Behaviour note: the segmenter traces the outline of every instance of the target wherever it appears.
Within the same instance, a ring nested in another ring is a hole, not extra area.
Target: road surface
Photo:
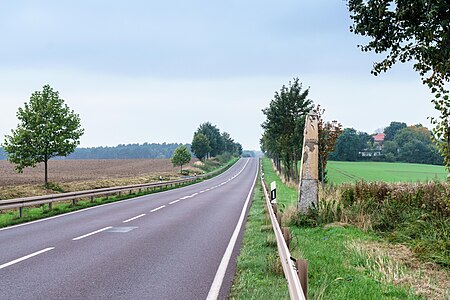
[[[208,299],[226,299],[233,275],[243,227],[238,226],[245,219],[247,206],[257,175],[257,159],[241,159],[229,170],[218,177],[187,187],[95,207],[51,218],[0,230],[0,299]],[[237,237],[237,245],[232,244]]]

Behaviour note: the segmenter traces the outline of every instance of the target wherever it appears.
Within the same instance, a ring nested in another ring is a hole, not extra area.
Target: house
[[[372,142],[368,142],[368,148],[367,148],[360,152],[358,153],[363,157],[372,157],[381,156],[382,154],[383,145],[385,137],[385,133],[379,133],[372,136],[373,141]]]

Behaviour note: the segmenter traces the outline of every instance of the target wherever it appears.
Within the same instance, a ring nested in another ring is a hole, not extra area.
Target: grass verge
[[[277,181],[277,200],[279,204],[279,209],[283,211],[283,226],[290,226],[293,239],[291,243],[291,252],[293,257],[307,259],[309,263],[309,289],[308,294],[310,299],[448,299],[450,295],[450,283],[448,273],[435,265],[423,264],[415,260],[410,249],[401,245],[387,243],[382,237],[371,231],[364,231],[356,227],[341,223],[323,224],[314,224],[314,226],[295,226],[299,223],[296,219],[295,207],[297,202],[297,190],[284,185],[273,170],[270,160],[264,159],[263,164],[267,185],[272,181]]]
[[[261,299],[274,300],[289,299],[288,287],[283,275],[282,269],[277,252],[275,236],[272,230],[271,224],[265,209],[264,197],[260,181],[258,181],[256,186],[254,195],[247,219],[244,237],[237,263],[237,268],[230,294],[228,299]]]

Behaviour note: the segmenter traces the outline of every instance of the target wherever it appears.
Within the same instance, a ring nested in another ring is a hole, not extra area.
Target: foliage
[[[8,155],[8,160],[14,164],[17,171],[21,173],[25,167],[35,167],[37,163],[43,162],[45,165],[45,183],[48,184],[47,163],[50,158],[57,156],[65,156],[74,151],[84,131],[81,127],[79,115],[69,108],[59,96],[58,92],[53,90],[49,85],[45,85],[42,91],[37,91],[32,94],[29,103],[25,103],[24,107],[19,109],[17,115],[20,122],[17,128],[13,130],[11,135],[7,135],[4,142],[4,148]]]
[[[443,161],[432,141],[432,132],[420,124],[414,125],[407,127],[405,123],[395,122],[391,122],[390,126],[386,127],[385,133],[389,138],[380,144],[374,142],[373,138],[366,133],[362,132],[357,132],[355,129],[349,128],[344,129],[343,134],[339,136],[336,144],[335,151],[330,154],[330,159],[340,161],[363,161],[367,160],[380,161],[417,163],[442,165]],[[371,155],[374,153],[379,153],[379,155]]]
[[[180,169],[181,174],[183,171],[182,166],[190,162],[191,158],[191,154],[187,147],[184,144],[176,149],[175,149],[174,153],[171,159],[172,164],[175,166],[180,166],[181,170]]]
[[[331,122],[324,122],[322,116],[325,111],[324,109],[320,109],[320,105],[318,105],[316,111],[318,115],[318,125],[319,147],[319,176],[323,187],[325,184],[325,177],[326,167],[328,160],[329,153],[333,152],[336,143],[338,138],[342,132],[342,125],[335,120]]]
[[[312,100],[308,99],[309,89],[303,90],[302,84],[297,77],[292,81],[287,88],[284,84],[278,93],[276,92],[268,107],[262,110],[262,111],[267,118],[261,126],[265,130],[260,141],[262,150],[270,157],[274,159],[279,172],[283,171],[286,179],[291,180],[298,181],[299,177],[297,165],[301,158],[302,154],[302,150],[305,116],[312,110],[313,106]],[[284,169],[281,168],[281,162],[283,163]]]
[[[214,125],[209,122],[201,124],[197,130],[194,134],[194,138],[192,143],[193,151],[199,159],[208,158],[214,157],[223,153],[228,152],[233,155],[240,156],[243,150],[241,144],[234,142],[229,133],[225,132],[221,133],[219,129]],[[208,142],[208,146],[203,137],[205,137]],[[199,134],[203,135],[203,136],[198,136]],[[195,146],[193,145],[195,140]]]
[[[360,158],[358,153],[367,147],[367,143],[370,138],[367,133],[362,132],[358,132],[352,128],[345,128],[338,138],[335,147],[335,151],[330,154],[330,160],[351,161],[356,161]]]
[[[392,184],[381,182],[359,182],[351,185],[345,185],[340,189],[341,193],[340,203],[343,216],[348,222],[357,224],[364,215],[369,228],[382,233],[392,240],[409,244],[417,255],[427,260],[433,261],[444,266],[450,267],[450,245],[448,241],[450,230],[450,185],[432,182],[411,184]]]
[[[207,157],[208,153],[210,152],[212,148],[211,148],[209,140],[205,134],[201,133],[196,133],[194,136],[191,147],[191,149],[195,155],[199,160],[202,160]]]
[[[379,62],[375,63],[372,72],[375,75],[386,71],[399,61],[403,63],[410,61],[414,62],[413,68],[419,73],[424,84],[428,86],[435,97],[431,100],[440,114],[439,118],[431,118],[432,122],[436,127],[433,129],[435,141],[444,159],[446,166],[449,167],[450,159],[450,104],[449,93],[446,86],[450,80],[450,2],[446,1],[424,0],[398,1],[390,0],[348,0],[348,6],[354,23],[350,30],[361,35],[371,37],[371,41],[366,46],[360,46],[363,51],[373,51],[377,53],[386,53],[386,58]]]
[[[384,128],[385,137],[385,141],[392,141],[399,130],[403,129],[407,127],[407,124],[403,122],[400,122],[392,121],[388,127]]]

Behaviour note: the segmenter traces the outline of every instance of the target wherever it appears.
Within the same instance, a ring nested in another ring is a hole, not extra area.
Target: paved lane
[[[27,225],[0,230],[0,299],[206,299],[220,264],[237,224],[246,201],[255,181],[257,169],[257,159],[242,159],[222,175],[207,181],[183,188],[96,207]],[[237,246],[234,251],[219,293],[220,300],[226,297],[234,271]]]

